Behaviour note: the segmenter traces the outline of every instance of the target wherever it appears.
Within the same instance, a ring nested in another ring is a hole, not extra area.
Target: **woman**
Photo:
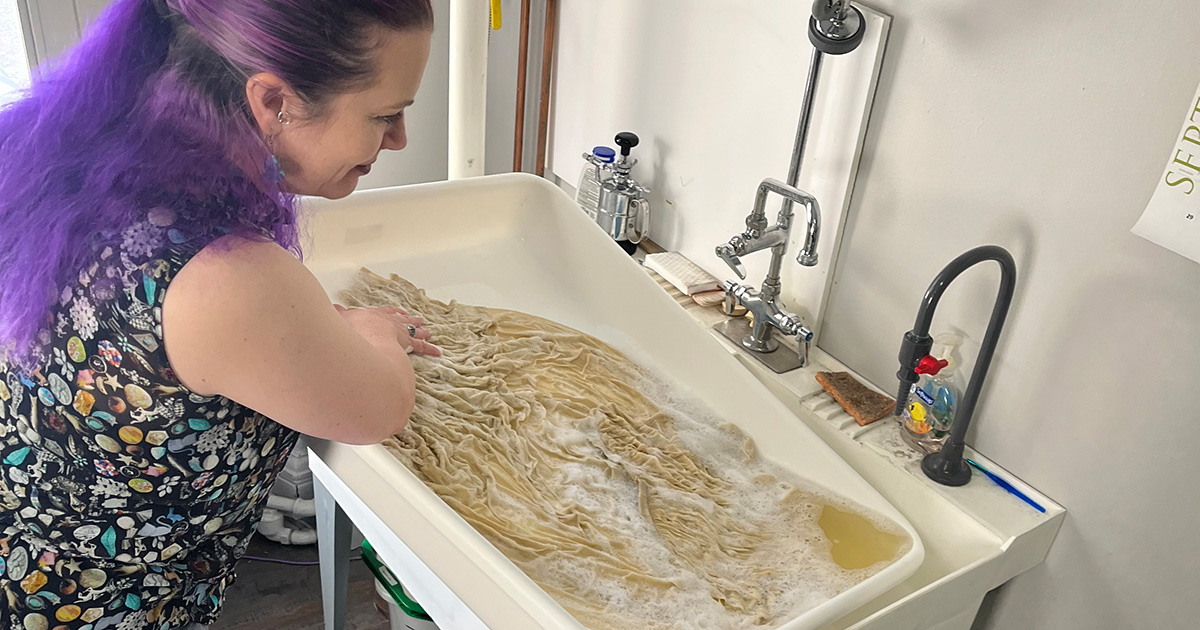
[[[373,443],[402,429],[412,408],[415,383],[407,352],[437,354],[420,322],[394,310],[336,309],[299,261],[295,195],[347,196],[382,151],[405,147],[404,111],[415,97],[429,52],[433,13],[428,0],[116,0],[79,47],[0,116],[0,506],[0,627],[25,629],[166,630],[213,622],[272,485],[299,433],[350,443]]]

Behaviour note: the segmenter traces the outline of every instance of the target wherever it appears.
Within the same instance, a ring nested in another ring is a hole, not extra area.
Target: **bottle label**
[[[911,402],[906,410],[905,419],[905,424],[909,430],[916,434],[921,435],[929,433],[933,428],[926,413],[925,408],[917,401]]]
[[[904,425],[913,434],[923,436],[929,434],[934,428],[935,419],[931,411],[935,401],[926,391],[914,384],[911,388],[911,396],[904,414]]]

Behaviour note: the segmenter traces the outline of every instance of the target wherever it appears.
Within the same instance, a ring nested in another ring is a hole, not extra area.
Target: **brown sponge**
[[[874,391],[861,383],[847,372],[818,372],[815,378],[821,386],[835,398],[845,411],[853,417],[860,426],[864,426],[884,417],[894,410],[895,399]]]

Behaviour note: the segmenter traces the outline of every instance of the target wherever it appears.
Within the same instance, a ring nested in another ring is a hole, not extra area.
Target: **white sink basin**
[[[735,423],[755,439],[763,455],[790,470],[889,519],[912,537],[912,549],[879,573],[778,628],[785,630],[809,630],[825,627],[918,576],[928,579],[996,548],[996,537],[980,536],[976,557],[967,552],[928,563],[918,529],[809,427],[803,423],[711,335],[701,328],[559,190],[541,178],[516,174],[355,194],[345,201],[320,204],[309,231],[313,239],[307,264],[333,296],[362,265],[382,274],[397,273],[423,287],[435,298],[524,311],[555,320],[601,338],[636,357],[652,357],[659,368],[698,394],[718,414]],[[484,627],[496,629],[582,628],[572,617],[381,447],[351,447],[320,441],[312,445],[315,475],[444,630]]]

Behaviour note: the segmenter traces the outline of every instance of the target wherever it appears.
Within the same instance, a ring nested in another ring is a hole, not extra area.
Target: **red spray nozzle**
[[[936,375],[944,368],[949,365],[949,361],[942,359],[937,359],[931,355],[927,355],[919,361],[918,365],[914,369],[914,373],[921,374]]]

